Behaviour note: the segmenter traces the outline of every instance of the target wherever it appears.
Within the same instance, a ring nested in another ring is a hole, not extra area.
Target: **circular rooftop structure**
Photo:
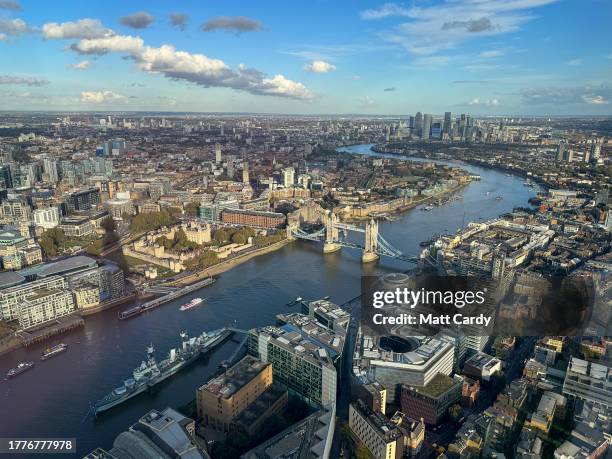
[[[393,352],[399,354],[403,354],[414,351],[420,346],[420,342],[418,339],[409,337],[403,337],[396,335],[389,335],[380,337],[379,342],[380,348],[386,351]]]

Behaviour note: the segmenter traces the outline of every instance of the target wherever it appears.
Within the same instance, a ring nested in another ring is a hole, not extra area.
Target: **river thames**
[[[76,437],[79,458],[98,446],[110,448],[116,435],[126,429],[149,409],[181,406],[195,398],[195,391],[233,351],[236,344],[230,340],[209,356],[161,384],[153,394],[142,394],[97,418],[88,415],[89,405],[121,383],[144,358],[146,346],[153,342],[158,360],[164,358],[168,350],[179,345],[179,333],[183,330],[192,335],[229,325],[244,329],[275,323],[275,314],[292,310],[287,303],[300,296],[308,300],[330,295],[333,302],[342,303],[360,294],[360,276],[410,269],[413,265],[384,257],[376,263],[362,265],[359,251],[344,248],[339,252],[323,256],[321,245],[303,240],[284,246],[279,250],[250,260],[221,275],[214,285],[126,321],[117,320],[118,308],[87,317],[84,327],[47,343],[15,351],[0,358],[0,375],[21,361],[36,361],[34,369],[8,381],[0,380],[0,431],[3,437]],[[417,256],[420,252],[419,243],[437,233],[452,233],[468,222],[490,219],[519,206],[528,206],[527,200],[535,193],[533,189],[523,186],[523,179],[497,171],[460,163],[437,161],[462,167],[482,177],[459,192],[464,198],[450,201],[427,212],[415,209],[402,213],[396,221],[381,222],[379,230],[383,237],[407,256]],[[38,359],[44,347],[58,342],[68,343],[68,351],[44,363]],[[358,145],[339,149],[351,153],[398,158],[402,156],[378,154],[370,150],[371,145]],[[207,298],[205,304],[185,312],[178,311],[179,305],[197,296]]]

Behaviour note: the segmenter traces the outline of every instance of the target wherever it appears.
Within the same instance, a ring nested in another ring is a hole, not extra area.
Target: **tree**
[[[52,239],[43,237],[40,238],[39,244],[42,250],[46,257],[51,257],[56,255],[57,253],[57,248],[54,243]]]
[[[116,224],[113,218],[109,216],[109,217],[105,218],[101,223],[101,228],[105,230],[106,233],[108,233],[116,231]]]
[[[240,244],[245,244],[247,241],[247,237],[243,234],[240,232],[236,232],[231,236],[231,240],[233,243]]]
[[[186,214],[190,216],[197,216],[198,214],[199,207],[199,203],[194,202],[190,202],[185,205],[184,209]]]
[[[59,228],[50,228],[43,233],[39,241],[41,248],[44,252],[47,257],[54,256],[58,253],[59,249],[64,245],[66,241],[66,237],[64,231]]]
[[[190,270],[203,269],[213,265],[218,262],[218,257],[216,253],[209,250],[205,250],[200,254],[190,259],[185,262],[185,267]]]
[[[344,424],[340,430],[340,434],[343,439],[347,441],[348,441],[352,439],[352,432],[349,425],[348,424]]]
[[[214,240],[219,243],[222,243],[228,240],[228,235],[226,231],[222,229],[217,229],[214,233]]]
[[[164,210],[158,212],[153,212],[136,215],[130,222],[130,230],[135,233],[147,232],[158,229],[164,226],[169,226],[176,223],[177,219],[171,215],[168,211]]]
[[[461,417],[463,413],[463,411],[462,407],[458,404],[453,404],[449,409],[449,414],[451,418],[455,421],[458,421]]]
[[[358,459],[369,459],[371,458],[370,454],[368,450],[363,444],[359,444],[356,449],[355,452],[355,457]]]

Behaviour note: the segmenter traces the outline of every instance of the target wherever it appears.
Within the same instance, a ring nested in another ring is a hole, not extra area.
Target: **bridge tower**
[[[323,253],[326,254],[335,252],[341,249],[341,245],[337,243],[339,236],[338,229],[336,225],[338,217],[332,212],[328,211],[325,219],[326,235],[324,244],[323,249]]]
[[[295,239],[294,233],[298,230],[299,226],[299,222],[297,219],[293,218],[289,218],[288,220],[286,229],[287,233],[287,238],[292,241],[296,240]]]
[[[365,246],[364,251],[362,257],[362,262],[365,263],[372,262],[378,260],[379,256],[377,253],[378,245],[378,223],[375,219],[371,219],[370,221],[366,223],[365,232]]]

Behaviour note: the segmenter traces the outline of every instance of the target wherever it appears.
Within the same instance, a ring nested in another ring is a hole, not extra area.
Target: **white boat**
[[[181,305],[179,309],[181,311],[185,311],[190,309],[198,305],[204,301],[204,299],[203,299],[199,297],[193,299],[188,303]]]

